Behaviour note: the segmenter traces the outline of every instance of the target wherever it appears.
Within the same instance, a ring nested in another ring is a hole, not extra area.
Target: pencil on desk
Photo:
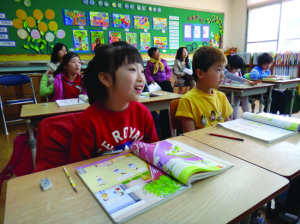
[[[228,136],[220,135],[211,133],[207,133],[208,135],[212,135],[213,136],[226,138],[240,141],[244,141],[244,139],[237,138]]]
[[[74,191],[77,193],[76,185],[75,184],[68,172],[65,166],[62,167],[71,185]]]

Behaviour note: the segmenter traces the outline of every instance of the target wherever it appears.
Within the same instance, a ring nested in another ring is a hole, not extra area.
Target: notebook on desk
[[[300,119],[265,113],[256,114],[247,112],[242,114],[242,118],[231,121],[220,123],[218,125],[230,130],[235,131],[240,133],[257,139],[263,141],[267,143],[271,143],[297,134],[297,133],[300,128]]]
[[[81,94],[80,93],[79,98],[65,99],[61,100],[57,100],[55,101],[58,105],[59,107],[74,106],[83,104],[87,104],[88,102],[88,97],[85,95]]]
[[[130,145],[131,151],[103,160],[84,166],[75,168],[77,173],[82,180],[93,195],[113,221],[115,223],[122,223],[153,207],[158,205],[178,195],[191,188],[190,184],[194,181],[218,174],[235,165],[177,141],[163,141],[155,144],[148,144],[141,142],[136,142]]]

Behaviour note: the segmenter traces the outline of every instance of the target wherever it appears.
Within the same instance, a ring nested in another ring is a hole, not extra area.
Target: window
[[[252,53],[252,52],[275,51],[300,51],[300,13],[299,15],[300,1],[298,0],[283,0],[278,2],[271,4],[259,7],[252,8],[248,9],[248,23],[247,36],[246,51]],[[256,0],[248,0],[248,6],[249,2],[258,4],[264,1]]]

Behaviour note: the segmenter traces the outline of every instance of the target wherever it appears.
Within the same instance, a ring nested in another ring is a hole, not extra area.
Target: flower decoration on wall
[[[33,53],[52,53],[52,50],[57,41],[57,38],[61,39],[65,37],[65,32],[62,30],[58,30],[58,26],[56,22],[50,20],[54,20],[55,15],[54,11],[50,9],[46,10],[44,14],[41,10],[37,9],[33,10],[33,16],[28,16],[26,12],[19,8],[16,12],[17,19],[16,17],[13,21],[13,26],[18,29],[17,34],[20,39],[24,39],[26,42],[23,46],[24,48],[29,50]]]
[[[219,16],[212,15],[211,18],[210,20],[210,18],[206,19],[206,22],[209,23],[216,23],[219,27],[220,31],[219,40],[219,48],[222,49],[223,45],[223,36],[225,32],[224,30],[222,18],[221,20],[221,14],[219,14]]]

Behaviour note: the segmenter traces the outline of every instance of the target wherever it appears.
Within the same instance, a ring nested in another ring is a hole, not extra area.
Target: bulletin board
[[[219,48],[222,47],[222,37],[224,33],[223,24],[224,14],[215,13],[170,7],[146,4],[127,1],[70,0],[7,0],[5,1],[0,1],[0,54],[45,55],[51,54],[55,43],[63,43],[70,49],[79,54],[93,54],[96,40],[102,43],[109,43],[120,40],[129,42],[136,47],[142,54],[147,53],[147,49],[154,46],[160,48],[163,54],[175,55],[177,49],[182,46],[187,46],[190,54],[202,46],[209,45]]]

